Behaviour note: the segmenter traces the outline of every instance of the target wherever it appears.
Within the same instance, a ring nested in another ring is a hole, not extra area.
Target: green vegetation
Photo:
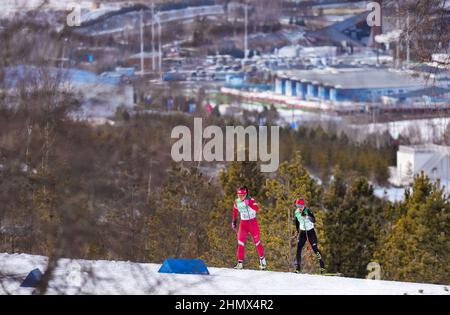
[[[382,185],[387,183],[389,176],[388,167],[395,164],[397,146],[391,137],[386,135],[382,146],[377,146],[375,140],[368,140],[363,143],[354,143],[344,134],[327,133],[320,127],[313,128],[301,127],[297,130],[287,129],[283,129],[280,135],[282,140],[280,144],[280,160],[288,160],[292,158],[296,151],[301,151],[304,164],[312,173],[321,178],[324,182],[328,182],[330,177],[335,169],[338,168],[348,176],[354,176],[359,175],[364,176],[372,181]]]
[[[448,282],[449,267],[448,240],[450,202],[436,186],[423,176],[416,178],[413,194],[406,194],[406,201],[394,205],[375,197],[369,179],[383,182],[396,147],[390,143],[378,148],[371,143],[355,144],[346,137],[327,133],[321,129],[283,129],[281,133],[281,150],[283,162],[276,173],[263,175],[256,162],[235,162],[227,164],[218,177],[203,171],[214,164],[171,164],[171,147],[170,134],[173,127],[180,125],[192,126],[193,118],[186,115],[141,114],[125,118],[121,114],[114,125],[95,126],[67,119],[67,110],[57,107],[40,112],[38,107],[9,109],[4,106],[0,111],[0,225],[0,252],[24,252],[55,257],[63,257],[161,262],[166,257],[201,257],[211,266],[228,267],[234,265],[237,245],[235,233],[231,229],[232,208],[237,186],[247,185],[261,207],[259,219],[270,270],[286,271],[292,268],[294,244],[290,240],[294,227],[290,225],[290,212],[296,197],[304,197],[316,214],[320,246],[329,271],[343,273],[349,276],[365,277],[367,264],[374,260],[381,263],[384,277],[389,279],[415,281]],[[251,241],[247,243],[247,266],[256,267],[259,259]],[[205,124],[232,125],[237,122],[211,115]],[[315,271],[315,260],[305,258],[305,270]],[[310,177],[311,172],[318,173],[324,181],[323,187]],[[334,174],[333,180],[328,184],[329,174]]]

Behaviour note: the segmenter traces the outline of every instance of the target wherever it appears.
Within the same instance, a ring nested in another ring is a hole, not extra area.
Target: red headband
[[[238,195],[243,195],[247,194],[247,191],[244,189],[238,189],[237,192]]]

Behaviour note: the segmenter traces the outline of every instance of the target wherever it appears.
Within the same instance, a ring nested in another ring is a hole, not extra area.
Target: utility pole
[[[152,70],[154,71],[156,70],[155,57],[155,18],[155,6],[153,2],[151,6],[152,18],[152,25],[151,23],[152,29]]]
[[[292,224],[291,213],[291,209],[288,208],[288,238],[289,254],[289,258],[288,271],[291,272],[292,256],[292,230],[291,226]]]
[[[144,19],[143,13],[143,9],[141,9],[140,16],[140,46],[141,50],[140,55],[141,73],[141,76],[144,76],[144,23],[143,19]]]
[[[410,14],[408,9],[407,16],[407,39],[406,37],[407,45],[407,67],[409,70],[410,66],[411,53],[410,44]]]
[[[400,68],[401,63],[400,62],[400,41],[401,43],[400,36],[399,36],[397,40],[396,51],[396,67],[397,69]],[[396,26],[397,30],[400,30],[400,5],[399,0],[397,0],[396,4],[397,12]]]
[[[245,40],[244,47],[244,59],[247,60],[248,56],[248,48],[249,50],[248,43],[248,3],[245,3],[245,35],[244,42]]]
[[[288,237],[289,255],[288,260],[289,258],[288,265],[288,271],[291,272],[292,258],[293,258],[292,251],[292,225],[293,217],[290,215],[292,215],[292,211],[288,205],[287,209],[288,213],[287,219],[288,217],[288,223],[287,221],[288,227]],[[291,189],[290,188],[290,184],[288,180],[287,185],[288,187],[286,192],[286,198],[289,198]]]
[[[159,66],[160,78],[161,82],[163,78],[162,61],[162,27],[159,15],[157,15],[158,31],[158,36],[159,40],[158,47],[159,47],[158,51],[159,61]]]

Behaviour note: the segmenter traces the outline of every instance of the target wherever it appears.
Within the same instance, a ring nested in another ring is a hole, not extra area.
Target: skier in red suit
[[[250,197],[248,193],[248,188],[244,186],[238,189],[237,193],[238,197],[234,202],[232,227],[235,232],[237,226],[236,221],[239,213],[240,215],[240,220],[239,229],[237,233],[238,242],[237,257],[238,261],[234,269],[243,269],[243,264],[245,256],[245,244],[248,234],[250,233],[260,258],[260,266],[261,270],[266,270],[266,263],[263,246],[261,245],[259,225],[255,215],[259,212],[259,207],[255,199]]]

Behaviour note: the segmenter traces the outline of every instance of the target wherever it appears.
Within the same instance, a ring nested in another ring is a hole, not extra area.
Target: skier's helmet
[[[247,195],[248,193],[248,188],[245,186],[241,187],[237,190],[237,195]]]
[[[305,200],[303,199],[297,199],[295,202],[296,207],[300,207],[305,205]]]

